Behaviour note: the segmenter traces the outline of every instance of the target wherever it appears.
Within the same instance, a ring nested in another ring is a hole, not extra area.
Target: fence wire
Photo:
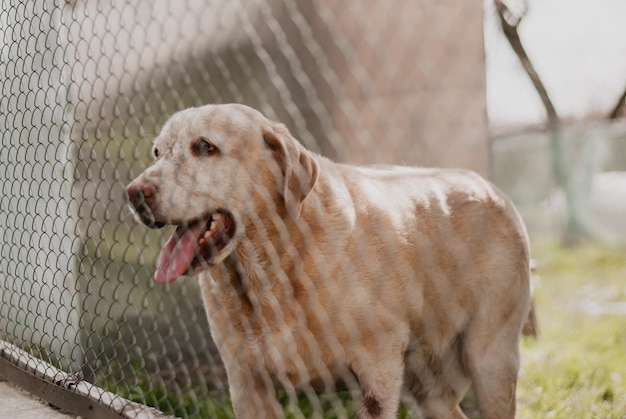
[[[432,0],[368,1],[197,0],[35,1],[4,0],[0,12],[0,69],[2,88],[0,99],[0,220],[0,338],[59,368],[118,395],[181,417],[231,417],[226,372],[211,336],[197,279],[189,277],[166,285],[152,280],[160,249],[172,230],[152,230],[137,222],[128,208],[125,186],[152,162],[152,140],[172,113],[201,104],[239,102],[255,107],[272,120],[282,122],[306,148],[344,163],[393,163],[464,167],[486,175],[489,171],[489,150],[486,132],[482,3]],[[303,393],[282,391],[279,398],[286,412],[295,417],[318,415],[354,416],[361,396],[353,377],[344,375],[344,391],[323,393],[307,387]],[[390,262],[398,272],[413,272],[397,255],[382,252],[371,269],[381,276]],[[345,257],[342,275],[352,276],[358,264],[339,248],[337,257]],[[319,267],[318,276],[329,279],[337,272],[326,272],[317,252],[311,251],[309,262]],[[299,232],[304,243],[319,225],[303,225]],[[304,342],[314,351],[335,350],[320,347],[314,336]],[[234,188],[242,181],[234,171],[228,185]],[[337,305],[350,296],[328,295]],[[252,225],[263,225],[258,214],[251,214]],[[327,313],[318,312],[320,325],[328,322]],[[411,407],[403,407],[402,414],[411,417]],[[274,310],[287,302],[275,301]]]

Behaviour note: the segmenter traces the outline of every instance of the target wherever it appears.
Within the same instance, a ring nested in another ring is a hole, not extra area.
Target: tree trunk
[[[565,194],[567,223],[563,238],[566,243],[570,244],[589,236],[589,231],[584,222],[577,191],[571,177],[572,171],[566,156],[566,149],[560,124],[560,118],[541,79],[527,54],[519,36],[518,27],[524,15],[516,17],[501,0],[493,0],[504,35],[516,54],[539,96],[546,111],[548,128],[550,132],[550,141],[553,175],[557,185]]]

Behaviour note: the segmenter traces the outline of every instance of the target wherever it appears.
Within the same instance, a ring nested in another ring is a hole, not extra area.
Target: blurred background
[[[163,233],[137,225],[126,206],[123,187],[150,163],[151,141],[167,118],[178,110],[207,103],[247,103],[286,125],[305,146],[337,161],[362,164],[378,163],[471,168],[494,182],[516,201],[530,232],[538,263],[536,283],[540,338],[526,342],[520,401],[522,417],[581,417],[597,408],[598,417],[622,417],[625,407],[626,359],[613,351],[626,345],[626,292],[623,247],[626,243],[626,24],[626,3],[619,0],[450,1],[446,0],[342,1],[227,0],[5,1],[0,12],[0,138],[0,221],[0,340],[64,371],[79,372],[84,381],[181,417],[228,417],[225,375],[210,337],[195,279],[188,279],[168,285],[155,284],[151,278]],[[558,351],[573,336],[590,336],[565,360]],[[611,362],[603,370],[591,354]],[[585,354],[585,363],[573,354]],[[471,399],[465,409],[472,414]]]
[[[620,22],[626,14],[626,4],[618,1],[599,1],[592,4],[582,1],[531,1],[509,2],[513,20],[519,19],[518,31],[519,39],[551,102],[555,115],[550,116],[528,74],[501,28],[499,16],[493,2],[485,2],[485,37],[487,84],[487,108],[493,157],[493,180],[509,193],[524,212],[529,229],[534,233],[562,234],[575,241],[582,236],[623,243],[626,236],[621,214],[624,210],[624,178],[620,172],[624,170],[624,93],[626,89],[626,60],[621,52],[626,50],[626,30]]]

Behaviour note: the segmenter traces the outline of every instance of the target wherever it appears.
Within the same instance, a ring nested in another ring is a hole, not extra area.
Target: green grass
[[[551,243],[540,242],[533,245],[533,255],[538,261],[538,274],[540,279],[535,292],[535,300],[541,335],[537,340],[525,339],[522,348],[522,373],[518,385],[518,418],[626,418],[626,314],[610,313],[615,304],[626,303],[626,250],[610,249],[590,243],[570,248],[564,248]]]
[[[134,384],[130,386],[118,385],[103,385],[109,390],[127,399],[154,407],[169,415],[185,418],[233,419],[234,415],[231,403],[224,394],[208,394],[204,388],[189,389],[176,391],[168,390],[165,385],[155,384],[144,374],[139,373],[133,378]],[[323,418],[328,419],[351,418],[355,416],[358,409],[360,396],[358,391],[343,391],[333,394],[315,396],[315,401],[321,408]],[[309,418],[320,412],[320,408],[315,408],[307,394],[299,394],[295,400],[290,400],[286,392],[279,391],[278,396],[287,419],[294,419]],[[416,414],[405,405],[401,405],[398,414],[399,419],[417,419]]]

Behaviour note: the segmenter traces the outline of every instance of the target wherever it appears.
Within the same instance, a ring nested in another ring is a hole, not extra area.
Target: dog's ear
[[[263,130],[263,138],[266,144],[275,154],[284,176],[283,195],[285,205],[288,212],[294,219],[299,217],[302,207],[303,202],[315,186],[319,175],[319,165],[312,153],[307,150],[296,140],[291,135],[286,127],[282,124],[273,124]]]

